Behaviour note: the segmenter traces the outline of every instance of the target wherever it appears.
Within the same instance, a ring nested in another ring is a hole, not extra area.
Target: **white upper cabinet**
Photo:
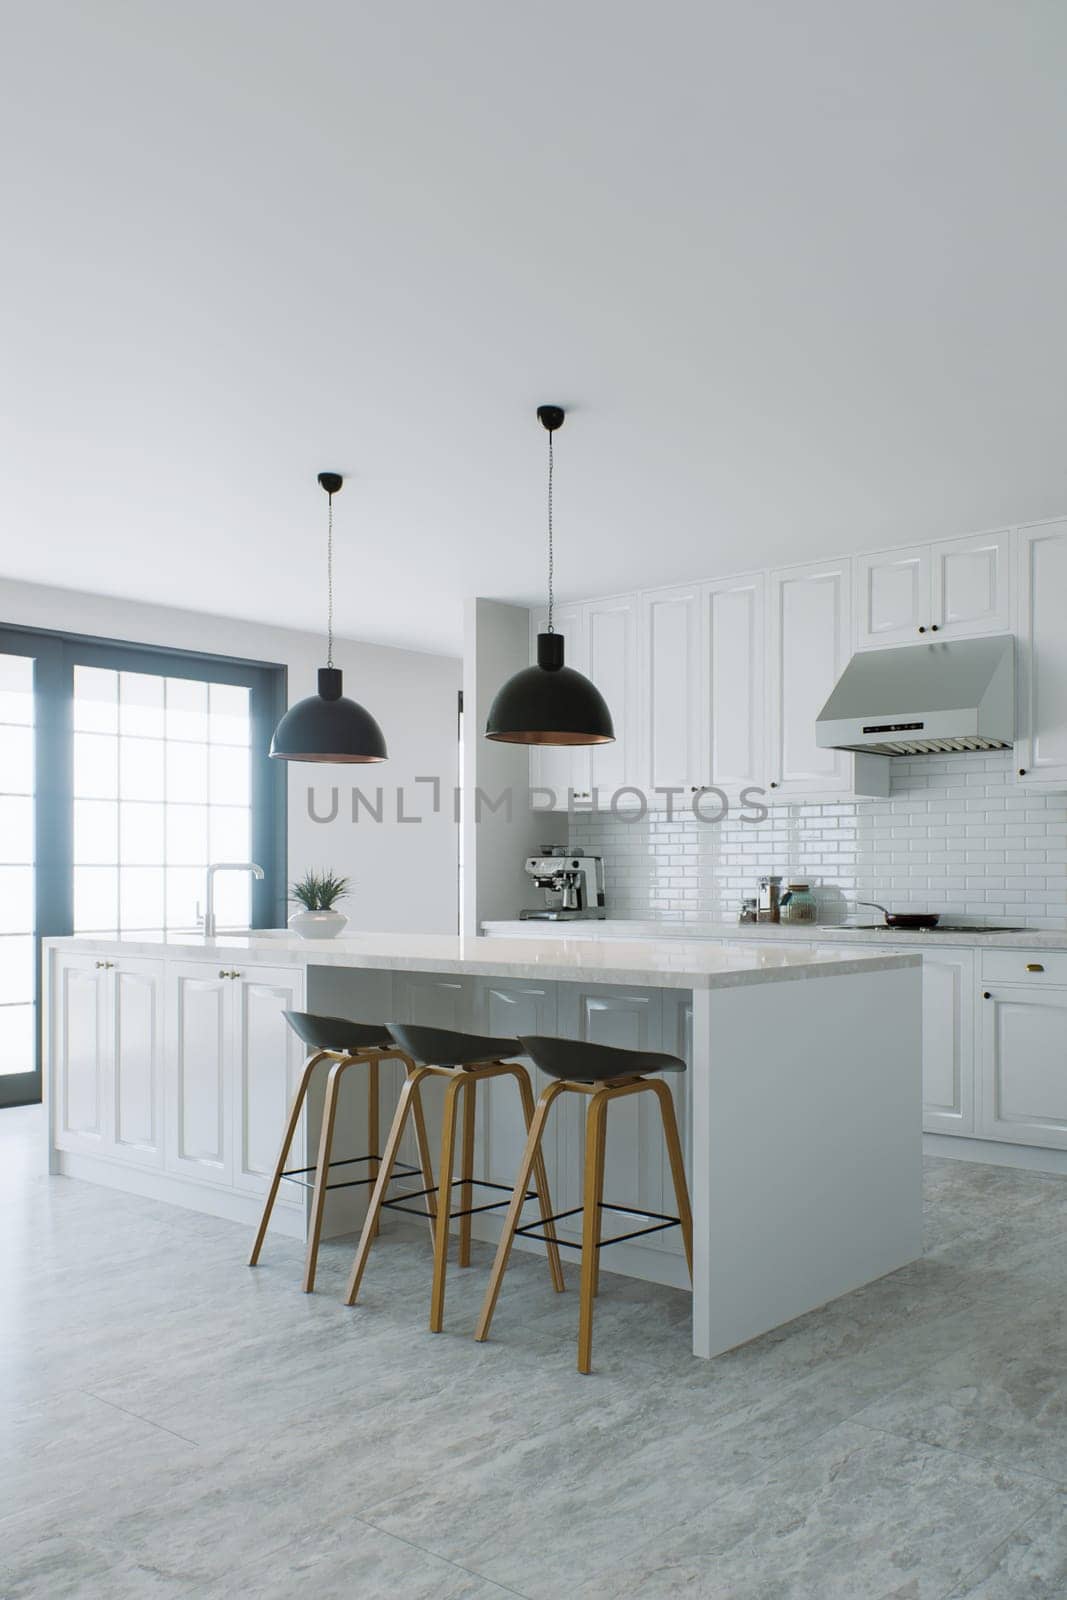
[[[971,637],[1008,630],[1010,626],[1010,535],[1005,531],[856,556],[854,563],[854,599],[856,619],[856,648],[863,649],[918,642],[920,638],[935,634],[944,639]]]
[[[1018,530],[1018,586],[1017,657],[1018,721],[1015,756],[1020,783],[1067,788],[1067,627],[1064,622],[1064,602],[1067,595],[1067,519]]]
[[[666,805],[666,797],[652,791],[670,788],[689,793],[694,786],[705,781],[707,759],[703,729],[702,656],[701,633],[702,585],[687,585],[645,594],[641,598],[640,629],[641,652],[640,769],[637,781],[648,796],[649,806]]]
[[[821,748],[816,743],[816,720],[851,654],[851,562],[844,560],[777,571],[770,574],[768,649],[770,676],[768,695],[769,752],[768,797],[778,801],[846,793],[883,795],[888,792],[888,758]]]
[[[1009,630],[1011,625],[1011,535],[1006,531],[935,543],[932,547],[932,631],[938,632],[941,638],[972,637]]]
[[[565,664],[588,676],[602,693],[611,713],[616,736],[614,743],[598,746],[534,746],[531,751],[531,784],[553,794],[552,809],[566,810],[570,790],[579,805],[591,802],[596,789],[599,802],[607,806],[613,793],[625,784],[636,782],[637,752],[637,599],[632,595],[555,608],[554,627],[565,639]],[[547,625],[543,612],[532,618],[531,661],[536,660],[536,637]],[[547,798],[541,795],[538,804],[547,808]]]
[[[913,642],[930,628],[931,616],[931,558],[928,546],[857,556],[854,562],[855,609],[857,622],[857,647],[861,649]]]
[[[583,629],[586,651],[584,670],[606,700],[613,719],[615,743],[582,748],[578,753],[588,765],[588,772],[580,786],[586,792],[598,791],[601,803],[607,804],[615,790],[635,781],[636,757],[637,597],[621,596],[583,606]]]
[[[705,584],[702,590],[702,649],[704,704],[702,716],[702,766],[692,774],[693,787],[711,785],[721,788],[732,798],[746,786],[764,786],[766,750],[765,687],[765,578],[762,573]]]

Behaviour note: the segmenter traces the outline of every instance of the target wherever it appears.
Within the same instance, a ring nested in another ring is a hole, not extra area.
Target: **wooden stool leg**
[[[594,1092],[590,1099],[585,1135],[585,1173],[583,1195],[583,1227],[579,1316],[578,1371],[587,1374],[591,1369],[591,1349],[596,1267],[600,1232],[600,1204],[603,1192],[605,1142],[602,1133],[602,1125],[605,1119],[610,1090],[601,1089]]]
[[[510,1203],[506,1213],[490,1278],[474,1338],[481,1343],[487,1339],[511,1249],[515,1230],[518,1225],[531,1175],[541,1150],[541,1144],[548,1113],[554,1100],[563,1090],[562,1083],[554,1082],[542,1092],[533,1115]]]
[[[693,1237],[692,1218],[682,1149],[676,1119],[673,1097],[667,1083],[660,1079],[654,1079],[649,1081],[658,1098],[684,1247],[690,1277],[692,1282],[693,1262]]]
[[[476,1101],[477,1079],[472,1073],[468,1078],[464,1100],[460,1177],[461,1208],[466,1214],[459,1219],[459,1267],[470,1267],[472,1220],[470,1212],[473,1202],[473,1180],[476,1119]]]
[[[376,1055],[371,1057],[369,1064],[367,1094],[367,1155],[372,1158],[368,1163],[368,1176],[376,1179],[380,1166],[378,1158],[380,1149],[379,1059]],[[375,1224],[375,1238],[380,1230],[380,1215]]]
[[[429,1327],[432,1332],[442,1332],[449,1240],[449,1233],[457,1121],[460,1095],[465,1093],[468,1086],[462,1071],[455,1071],[446,1091],[442,1125],[442,1138],[438,1172],[437,1208],[433,1278]]]
[[[553,1286],[557,1292],[565,1292],[565,1283],[554,1224],[548,1220],[552,1214],[547,1173],[542,1150],[539,1143],[535,1153],[531,1176],[538,1199],[539,1209],[546,1237],[546,1252]],[[518,1084],[525,1126],[528,1136],[534,1115],[534,1099],[529,1075],[523,1067],[513,1067],[513,1072]],[[526,1191],[526,1181],[522,1186],[522,1193]]]
[[[436,1244],[436,1230],[435,1221],[437,1212],[436,1197],[434,1191],[433,1168],[421,1094],[421,1087],[417,1084],[412,1095],[412,1116],[414,1124],[418,1156],[423,1178],[423,1188],[427,1191],[426,1200],[431,1246]]]
[[[375,1232],[381,1208],[397,1157],[409,1110],[422,1080],[428,1073],[421,1069],[409,1073],[402,1085],[396,1109],[369,1204],[346,1291],[344,1303],[351,1306],[355,1302]]]
[[[321,1236],[339,1088],[341,1074],[359,1058],[348,1056],[336,1062],[328,1074],[316,1167],[304,1271],[303,1292],[311,1294],[314,1289],[318,1253]]]
[[[249,1266],[257,1265],[280,1184],[314,1069],[330,1053],[321,1051],[312,1055],[305,1064],[290,1107],[281,1146],[265,1201],[262,1215],[249,1260]]]

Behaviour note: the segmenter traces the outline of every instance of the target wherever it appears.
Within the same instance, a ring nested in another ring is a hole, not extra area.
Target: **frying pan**
[[[856,902],[857,905],[869,906],[882,912],[885,926],[902,930],[922,930],[936,927],[940,919],[939,914],[921,913],[891,913],[882,905],[872,902]]]

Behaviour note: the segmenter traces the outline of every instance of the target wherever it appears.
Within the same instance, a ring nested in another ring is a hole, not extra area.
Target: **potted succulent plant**
[[[288,918],[288,927],[300,937],[310,939],[324,939],[336,937],[348,923],[348,917],[336,909],[336,903],[349,895],[350,880],[325,870],[318,872],[309,869],[302,878],[291,885],[290,898],[303,908]]]

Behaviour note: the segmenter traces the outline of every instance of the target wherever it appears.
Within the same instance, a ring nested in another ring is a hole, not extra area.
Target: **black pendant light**
[[[602,695],[588,678],[564,664],[564,638],[554,630],[553,469],[553,434],[564,422],[565,411],[556,405],[540,405],[536,414],[548,433],[548,606],[547,631],[537,636],[537,663],[515,674],[499,690],[492,703],[486,724],[486,737],[496,741],[530,745],[581,746],[613,742],[615,736],[610,712]]]
[[[374,763],[387,759],[387,751],[382,731],[373,716],[362,706],[342,694],[342,671],[333,666],[333,496],[342,488],[343,478],[338,473],[321,472],[317,480],[328,496],[328,639],[327,666],[318,670],[318,693],[298,702],[285,713],[274,731],[269,754],[276,759],[330,763]]]

